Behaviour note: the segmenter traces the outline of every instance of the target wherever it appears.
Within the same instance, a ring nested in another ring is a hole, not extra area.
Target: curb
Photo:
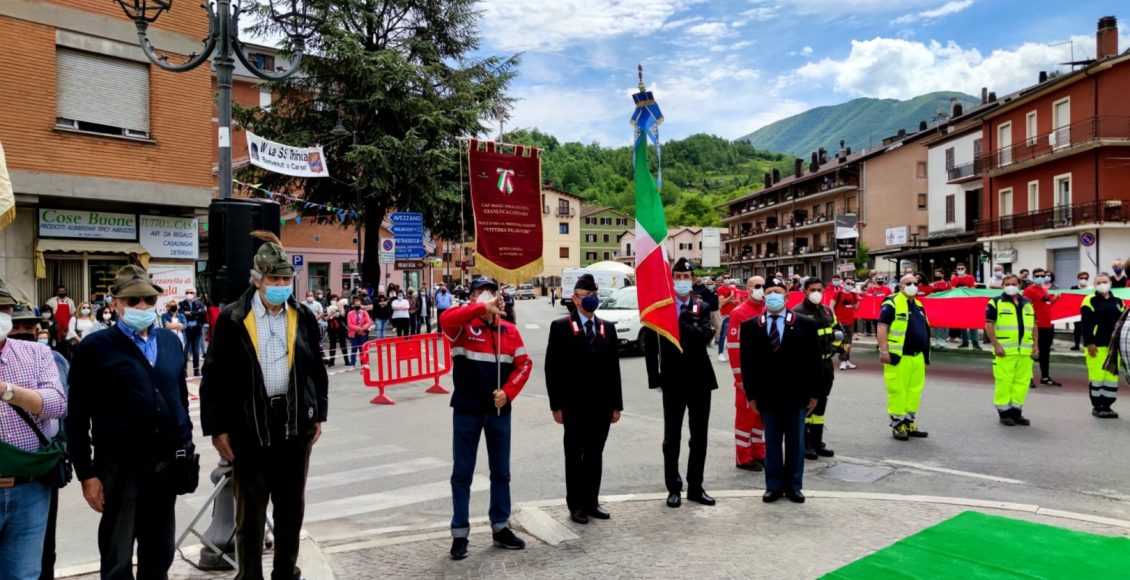
[[[982,351],[973,348],[961,349],[954,347],[939,348],[931,346],[930,355],[951,358],[978,358],[991,359],[993,355],[992,350],[982,344]],[[1085,358],[1082,353],[1078,354],[1069,354],[1058,351],[1052,353],[1048,359],[1052,362],[1085,365]],[[865,340],[853,339],[852,350],[878,351],[878,343]]]
[[[1034,514],[1049,517],[1098,524],[1130,530],[1130,520],[1123,520],[1048,508],[1032,504],[940,496],[859,492],[805,490],[806,497],[816,499],[840,499],[959,506]],[[327,555],[451,537],[446,523],[437,523],[429,526],[398,530],[406,535],[395,535],[376,533],[367,539],[323,548],[323,553]],[[544,521],[547,517],[540,508],[566,506],[564,498],[524,502],[515,505],[513,523],[517,523],[522,530],[546,544],[554,546],[570,538],[562,538],[557,527],[568,530],[555,521],[553,526]],[[600,501],[607,504],[652,501],[658,502],[666,499],[667,492],[603,496]],[[719,499],[747,499],[760,498],[764,489],[713,490],[710,494]],[[490,525],[472,525],[471,535],[490,533]],[[537,525],[522,528],[521,523],[533,520]],[[522,512],[534,512],[531,518],[522,518]]]

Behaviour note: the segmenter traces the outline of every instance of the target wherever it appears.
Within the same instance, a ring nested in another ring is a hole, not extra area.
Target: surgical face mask
[[[809,293],[807,297],[809,301],[813,304],[819,304],[822,299],[822,292],[818,291],[814,291]]]
[[[314,301],[314,297],[312,296],[307,296],[305,300],[308,303],[313,303]]]
[[[1015,285],[1006,285],[1003,289],[1005,294],[1009,296],[1016,296],[1019,292],[1019,287]]]
[[[769,311],[775,313],[779,312],[785,308],[785,299],[784,295],[778,293],[768,294],[765,299],[766,307]]]
[[[1117,275],[1121,275],[1124,270],[1121,268],[1115,267],[1114,269],[1113,267],[1113,272]]]
[[[11,315],[7,313],[0,313],[0,340],[5,340],[8,336],[12,329],[13,323]]]
[[[278,306],[283,304],[291,297],[293,290],[291,286],[266,286],[265,291],[266,299],[271,305]]]
[[[994,275],[993,273],[994,278],[999,279],[1003,278],[1003,271],[994,271]]]
[[[1046,282],[1047,278],[1042,276],[1038,276],[1034,278],[1034,282],[1037,284],[1042,284]]]
[[[851,291],[855,289],[855,284],[853,283],[847,283],[845,286],[846,289],[850,291]]]
[[[1111,283],[1101,283],[1096,285],[1096,290],[1104,294],[1109,293],[1111,289]]]
[[[1089,283],[1089,279],[1078,279],[1077,281],[1077,285],[1081,288],[1083,288],[1087,287]]]
[[[125,324],[137,331],[148,329],[156,322],[156,312],[154,308],[144,309],[126,307],[122,319]]]
[[[704,286],[706,286],[706,288],[713,290],[715,286],[714,283],[708,283]]]
[[[195,293],[189,292],[185,294],[186,298],[186,299],[191,300],[195,297]]]
[[[48,345],[49,343],[49,339],[47,338],[40,338],[39,340],[38,338],[38,343],[45,345]]]
[[[765,299],[765,293],[763,289],[758,288],[751,291],[751,296],[754,300],[761,301]]]
[[[587,312],[594,312],[598,308],[600,303],[599,298],[596,294],[590,294],[582,299],[581,304],[581,308]]]
[[[674,289],[677,295],[681,296],[685,296],[689,295],[692,289],[692,281],[688,280],[674,280]]]
[[[82,315],[89,315],[91,312],[90,308],[81,308],[80,311]]]
[[[491,301],[495,299],[495,295],[490,290],[485,290],[479,294],[478,299],[477,297],[477,302],[482,303],[486,303]]]
[[[842,282],[839,280],[833,280],[832,282],[833,286],[837,287],[841,286]]]
[[[903,289],[904,294],[909,297],[916,297],[918,290],[917,284],[906,284]]]
[[[108,311],[103,314],[102,318],[107,321],[111,320],[112,316],[111,312]]]

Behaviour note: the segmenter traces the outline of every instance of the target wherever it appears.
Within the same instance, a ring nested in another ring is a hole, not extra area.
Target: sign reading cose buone
[[[187,259],[196,260],[199,256],[199,236],[198,223],[195,218],[184,218],[160,216],[140,216],[140,234],[139,241],[152,257],[157,258]]]
[[[38,214],[38,238],[54,238],[137,241],[137,215],[84,210],[67,210],[40,208]]]

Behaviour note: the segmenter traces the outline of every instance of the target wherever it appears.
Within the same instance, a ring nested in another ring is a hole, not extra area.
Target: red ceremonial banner
[[[503,153],[499,144],[488,141],[470,140],[468,145],[471,200],[475,219],[476,265],[481,272],[503,283],[522,284],[543,271],[542,245],[541,182],[539,151],[537,148],[524,146],[505,146],[511,152]]]

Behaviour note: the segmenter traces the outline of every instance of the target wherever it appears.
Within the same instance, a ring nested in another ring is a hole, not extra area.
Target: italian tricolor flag
[[[681,349],[680,343],[677,308],[674,301],[673,277],[664,242],[668,234],[663,206],[656,183],[649,170],[649,166],[646,130],[640,130],[635,145],[636,232],[636,247],[635,264],[638,301],[642,325],[655,331]]]

